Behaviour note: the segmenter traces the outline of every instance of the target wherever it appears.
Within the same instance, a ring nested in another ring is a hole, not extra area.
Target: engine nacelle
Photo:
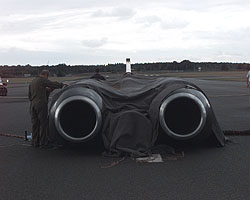
[[[188,89],[184,88],[175,91],[168,96],[163,102],[160,107],[159,116],[160,124],[164,132],[170,137],[176,140],[188,140],[192,139],[196,137],[201,137],[206,134],[204,130],[210,125],[211,117],[211,108],[210,104],[205,95],[201,92],[195,89]]]
[[[80,88],[76,87],[70,88],[63,92],[53,104],[50,111],[50,125],[54,130],[49,131],[55,131],[61,135],[65,140],[72,142],[77,143],[86,141],[94,137],[99,132],[102,125],[102,114],[103,104],[102,99],[99,94],[92,90],[87,88]]]

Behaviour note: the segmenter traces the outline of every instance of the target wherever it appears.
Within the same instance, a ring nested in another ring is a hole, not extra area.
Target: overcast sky
[[[187,59],[191,61],[232,62],[245,62],[250,63],[250,0],[122,0],[0,0],[0,64],[14,65],[19,64],[39,65],[64,63],[69,64],[94,64],[125,63],[126,57],[130,57],[132,63],[179,61]]]

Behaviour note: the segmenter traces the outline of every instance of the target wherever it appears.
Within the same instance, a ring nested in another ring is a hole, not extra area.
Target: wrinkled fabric
[[[72,84],[69,88],[65,88],[65,90],[76,87],[83,87],[91,89],[98,93],[102,97],[104,106],[103,111],[103,125],[101,133],[106,151],[119,154],[127,153],[136,156],[142,156],[147,154],[155,144],[158,135],[159,123],[159,108],[164,99],[174,91],[178,89],[191,87],[202,92],[196,85],[181,79],[165,78],[151,78],[132,75],[127,75],[122,77],[118,80],[116,79],[105,81],[99,81],[92,79],[86,79]],[[224,147],[224,135],[217,121],[213,111],[212,110],[213,123],[210,130],[205,130],[210,132],[216,139],[217,144]],[[56,99],[64,90],[58,93],[52,102],[52,106]]]

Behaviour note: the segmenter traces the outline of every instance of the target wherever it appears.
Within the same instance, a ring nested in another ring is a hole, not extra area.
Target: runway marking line
[[[0,136],[11,137],[20,138],[21,139],[25,139],[25,136],[22,136],[14,134],[4,133],[0,133]]]

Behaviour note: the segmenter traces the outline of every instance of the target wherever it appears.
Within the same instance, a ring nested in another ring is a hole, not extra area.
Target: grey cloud
[[[225,31],[219,31],[219,30],[215,32],[216,31],[201,31],[187,32],[185,38],[186,39],[195,39],[208,40],[212,40],[220,42],[229,43],[250,43],[250,37],[249,39],[250,31],[250,27],[246,27],[248,28],[243,28],[235,30]],[[247,41],[249,42],[246,42]]]
[[[205,11],[212,10],[216,7],[223,6],[223,7],[232,6],[250,6],[250,4],[249,0],[202,0],[204,1],[196,0],[174,0],[176,1],[168,0],[154,0],[152,4],[156,6],[158,6],[175,9],[180,10],[191,11],[189,10],[201,11]]]
[[[117,6],[117,5],[124,6],[131,5],[135,6],[145,4],[147,0],[136,0],[138,1],[130,0],[125,0],[127,1],[121,0],[52,0],[54,1],[48,0],[27,0],[23,1],[17,0],[0,0],[0,15],[12,14],[19,13],[39,13],[51,11],[54,12],[63,10],[67,9],[92,8],[102,7]]]
[[[94,12],[92,16],[95,17],[116,17],[123,20],[126,19],[132,18],[136,13],[133,9],[126,7],[115,7],[110,10],[106,9],[105,10],[103,9],[99,9],[98,11]]]
[[[29,21],[29,23],[22,21],[18,21],[20,22],[5,22],[1,24],[0,25],[0,33],[5,34],[12,34],[25,33],[25,32],[34,30],[39,28],[39,24],[35,23],[30,23]]]
[[[190,39],[191,40],[200,40],[200,44],[198,48],[194,48],[192,52],[197,57],[201,55],[205,58],[212,57],[216,61],[221,61],[244,62],[249,62],[249,58],[250,46],[249,47],[250,39],[245,29],[240,30],[232,31],[210,32],[197,32],[186,34],[186,40]],[[248,27],[248,34],[250,30]]]
[[[91,40],[83,40],[82,43],[83,46],[89,48],[98,48],[106,44],[108,40],[107,38],[101,38],[103,39]]]
[[[129,55],[129,52],[122,52],[114,50],[90,49],[79,51],[56,52],[36,51],[37,52],[23,50],[21,49],[13,48],[8,52],[1,52],[0,56],[1,61],[0,65],[19,65],[17,64],[24,65],[28,64],[35,65],[43,65],[48,63],[48,61],[50,65],[60,64],[58,63],[64,63],[72,65],[82,64],[84,65],[91,64],[95,65],[96,64],[101,64],[116,63],[125,62],[126,55]]]
[[[130,57],[133,64],[134,63],[157,62],[174,61],[174,60],[179,62],[183,60],[200,61],[210,61],[221,62],[225,61],[240,62],[249,62],[249,57],[248,52],[250,51],[250,47],[246,46],[239,51],[232,51],[235,46],[230,49],[226,46],[221,46],[210,48],[204,47],[184,49],[156,50],[147,49],[139,51],[134,52],[128,51],[106,50],[102,49],[87,49],[80,51],[55,52],[37,51],[27,51],[19,49],[12,48],[9,52],[0,50],[1,54],[0,55],[1,65],[7,64],[10,65],[15,65],[19,64],[23,65],[27,64],[36,65],[43,65],[48,63],[49,60],[50,65],[61,63],[72,64],[70,65],[81,64],[96,64],[119,63],[124,63],[126,57]]]
[[[12,34],[27,33],[40,29],[50,26],[55,22],[63,18],[66,19],[72,15],[73,14],[61,13],[57,13],[59,14],[53,13],[55,14],[41,15],[14,15],[0,19],[0,33],[5,34]]]
[[[136,22],[139,23],[146,25],[144,26],[149,26],[156,23],[159,23],[162,29],[178,29],[186,27],[189,23],[186,21],[181,19],[177,19],[177,18],[165,20],[155,15],[150,15],[152,16],[148,16],[141,18],[137,19]]]
[[[125,7],[121,7],[117,8],[114,8],[111,13],[112,16],[115,16],[120,18],[121,19],[125,19],[132,18],[136,13],[133,9]]]
[[[7,21],[9,20],[0,23],[0,33],[5,34],[13,34],[26,33],[31,32],[40,28],[49,21],[45,20],[37,19],[30,19],[28,20],[19,20]]]
[[[83,0],[52,0],[54,1],[48,0],[27,0],[23,1],[17,0],[0,0],[0,15],[4,15],[12,13],[12,14],[19,13],[32,13],[52,11],[59,11],[65,9],[91,8],[107,6],[114,6],[121,5],[125,6],[130,5],[134,7],[141,7],[153,4],[156,5],[165,6],[169,8],[172,8],[184,10],[200,10],[212,8],[216,6],[233,5],[242,6],[250,4],[249,0],[208,0],[204,1],[196,0],[174,0],[176,1],[168,0],[135,0],[137,1],[131,0]]]
[[[144,24],[146,26],[151,26],[153,24],[158,23],[162,21],[161,18],[155,15],[150,15],[152,16],[148,16],[141,18],[136,19],[136,23]]]
[[[150,52],[149,50],[144,52],[138,50],[136,54],[119,50],[109,51],[99,48],[109,42],[107,38],[102,38],[95,40],[91,40],[77,41],[77,47],[81,46],[81,48],[72,48],[76,51],[69,51],[69,45],[64,45],[68,53],[56,52],[38,52],[19,50],[12,50],[11,52],[1,51],[0,58],[1,63],[12,64],[44,64],[49,60],[55,64],[63,62],[71,64],[78,63],[82,64],[89,63],[95,64],[98,63],[117,62],[124,61],[125,55],[131,55],[131,59],[140,62],[154,61],[158,58],[174,60],[182,60],[192,58],[203,60],[218,56],[218,61],[223,54],[230,55],[235,55],[239,57],[238,61],[249,61],[250,44],[250,28],[235,31],[225,32],[200,32],[185,34],[186,39],[192,39],[201,43],[205,40],[204,48],[200,45],[203,49],[197,48],[185,50],[179,49],[173,49],[166,51],[157,50]],[[151,4],[155,9],[160,7],[179,10],[194,10],[201,11],[215,8],[219,6],[223,6],[230,11],[230,7],[237,6],[242,8],[250,5],[249,0],[212,0],[208,1],[188,0],[157,0],[153,1],[145,0],[126,0],[83,0],[27,0],[23,1],[17,0],[0,0],[0,33],[10,34],[23,33],[27,33],[38,30],[42,28],[54,28],[63,24],[70,25],[65,22],[73,23],[69,16],[60,15],[54,16],[48,16],[40,17],[39,14],[59,12],[71,9],[77,9],[89,11],[100,8],[99,12],[93,13],[97,17],[113,17],[120,20],[132,18],[136,16],[136,9],[150,8]],[[189,22],[179,19],[161,19],[156,16],[149,16],[138,20],[137,22],[148,26],[156,24],[167,30],[187,27]],[[34,18],[19,19],[5,22],[3,18],[13,15],[28,15],[36,13]],[[102,7],[109,7],[109,10],[101,9]],[[61,47],[62,41],[58,41]],[[113,10],[113,6],[117,6]]]
[[[170,20],[165,20],[161,22],[161,27],[164,29],[181,29],[186,27],[186,25],[187,27],[189,23],[187,21],[178,19],[168,19]]]

